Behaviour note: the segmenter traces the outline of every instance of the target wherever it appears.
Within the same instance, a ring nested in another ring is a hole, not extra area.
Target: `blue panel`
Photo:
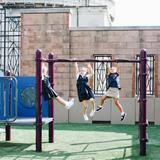
[[[16,81],[14,77],[0,77],[0,119],[3,120],[7,120],[7,119],[16,117],[16,113],[17,105],[16,101],[17,99],[17,86]]]
[[[22,76],[18,76],[17,78],[16,76],[18,83],[18,117],[35,117],[36,113],[35,115],[36,110],[35,107],[36,99],[35,79],[35,77]],[[42,111],[43,117],[48,117],[48,102],[43,100],[42,105]]]
[[[4,79],[0,78],[0,118],[1,120],[4,114],[4,100],[3,96],[4,90],[3,91],[4,86],[3,88],[4,84],[3,80]]]

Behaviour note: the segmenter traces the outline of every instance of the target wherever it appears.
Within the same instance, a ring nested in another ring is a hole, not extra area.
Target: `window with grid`
[[[146,83],[147,89],[147,95],[154,95],[154,55],[149,54],[148,56],[147,54],[147,85]],[[140,83],[139,68],[139,62],[136,66],[136,94],[139,95],[140,89]],[[137,57],[138,60],[140,58],[138,54]]]
[[[98,95],[99,95],[103,94],[106,90],[106,79],[107,77],[106,72],[107,66],[106,68],[107,64],[109,66],[112,64],[108,63],[109,64],[105,63],[97,62],[95,63],[94,64],[94,74],[95,72],[94,81],[94,93]],[[111,55],[94,55],[94,59],[99,60],[108,60],[112,59]]]

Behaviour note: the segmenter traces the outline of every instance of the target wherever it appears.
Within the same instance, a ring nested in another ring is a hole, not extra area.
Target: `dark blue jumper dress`
[[[58,95],[55,90],[51,87],[51,85],[49,81],[49,77],[44,76],[44,79],[42,81],[42,93],[45,101],[47,101],[53,98],[54,96],[55,98],[58,97]]]
[[[94,94],[92,90],[88,84],[88,77],[86,76],[79,75],[78,77],[76,86],[77,86],[78,97],[80,102],[82,102],[84,100],[88,100],[92,98],[96,98],[94,96]]]
[[[111,87],[121,89],[120,84],[120,78],[118,73],[110,73],[107,78],[106,84],[106,88],[109,89]]]

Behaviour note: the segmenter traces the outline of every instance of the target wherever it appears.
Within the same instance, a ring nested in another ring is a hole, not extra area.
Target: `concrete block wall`
[[[149,122],[155,122],[155,109],[156,105],[155,102],[155,98],[147,98],[147,118]],[[139,120],[139,104],[137,99],[136,101],[136,119],[137,123]]]
[[[123,98],[119,100],[121,101],[120,102],[123,107],[124,111],[128,114],[127,115],[126,119],[122,122],[120,120],[120,113],[116,107],[112,99],[111,112],[111,123],[114,124],[135,124],[135,99],[133,98]]]
[[[68,121],[69,117],[67,116],[69,116],[68,112],[69,111],[65,108],[55,100],[54,101],[54,118],[56,123],[68,123]],[[64,99],[66,98],[64,97],[63,97]]]
[[[96,113],[94,117],[93,116],[93,121],[103,121],[110,122],[111,120],[111,103],[112,103],[111,99],[107,99],[109,100],[106,100],[104,107],[101,111],[97,112]],[[100,105],[100,97],[96,97],[95,102],[96,100],[96,107],[99,103]]]
[[[77,98],[75,100],[75,106],[69,110],[69,122],[72,123],[92,123],[91,118],[90,120],[86,122],[85,120],[84,122],[82,111],[82,106],[79,102]],[[89,114],[91,107],[88,107],[88,114]]]
[[[160,125],[160,98],[156,98],[155,101],[155,123],[156,125]]]
[[[100,122],[104,122],[114,124],[134,124],[139,121],[139,106],[138,102],[136,98],[120,98],[120,102],[122,105],[124,109],[124,110],[127,114],[127,115],[126,119],[122,122],[120,120],[120,114],[114,103],[113,99],[108,99],[105,104],[103,109],[95,114],[96,115],[92,118],[89,117],[89,114],[91,110],[91,108],[89,105],[88,110],[88,116],[90,120],[86,122],[87,121],[84,121],[82,113],[82,108],[81,103],[77,100],[79,99],[75,98],[75,106],[69,110],[66,109],[55,101],[55,122],[58,123],[85,123]],[[159,125],[160,123],[160,115],[159,117],[160,109],[159,105],[160,103],[160,98],[156,98],[154,99],[149,98],[148,100],[147,98],[147,118],[149,122],[153,122],[154,124]],[[100,104],[99,103],[100,97],[96,97],[96,105]]]

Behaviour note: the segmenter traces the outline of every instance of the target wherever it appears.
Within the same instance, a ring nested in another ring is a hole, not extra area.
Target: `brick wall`
[[[21,75],[35,75],[35,52],[38,48],[42,49],[43,55],[46,59],[49,52],[54,52],[55,55],[58,59],[59,57],[68,58],[69,56],[69,14],[67,13],[32,13],[28,14],[22,14],[22,22],[21,26],[22,26],[21,48],[22,52],[21,59]],[[68,95],[69,93],[69,65],[67,64],[56,64],[55,67],[55,87],[59,92],[62,96],[63,94]],[[61,91],[63,88],[63,92]]]
[[[139,53],[141,48],[146,48],[149,54],[155,54],[156,58],[155,63],[155,95],[160,98],[160,75],[160,67],[158,67],[160,64],[160,28],[156,28],[152,27],[148,28],[142,28],[138,27],[132,28],[127,27],[111,28],[90,28],[69,29],[69,13],[32,13],[30,14],[22,14],[22,40],[21,71],[21,75],[35,75],[35,65],[34,60],[35,56],[35,52],[37,48],[42,48],[45,57],[49,52],[53,51],[56,57],[61,58],[88,58],[96,54],[112,54],[112,58],[117,58],[134,59],[137,53]],[[73,64],[66,64],[62,63],[55,65],[55,87],[58,92],[62,95],[71,96],[76,96],[76,86],[75,79],[74,68]],[[135,86],[135,64],[120,64],[121,84],[122,88],[121,93],[121,97],[130,97],[134,96]]]
[[[82,29],[74,30],[71,31],[71,53],[70,51],[71,57],[80,57],[84,54],[84,57],[90,57],[94,54],[111,54],[113,58],[135,59],[136,54],[139,54],[141,48],[146,48],[149,54],[155,54],[155,95],[158,96],[160,91],[158,89],[158,64],[160,61],[158,61],[159,41],[160,43],[159,36],[160,30],[145,30],[147,29],[142,30],[132,29],[128,28],[128,31],[126,28],[122,29],[113,28],[112,30],[90,30],[86,29],[86,30]],[[135,65],[133,64],[120,64],[121,85],[122,87],[121,93],[121,97],[134,97],[135,95]],[[72,84],[74,83],[73,81]],[[73,94],[74,96],[74,91]]]
[[[72,31],[71,34],[71,56],[74,57],[81,57],[81,55],[84,55],[84,57],[90,57],[94,54],[112,54],[113,59],[114,58],[122,58],[133,59],[138,51],[139,53],[138,44],[138,31],[123,31],[125,32],[119,31],[90,31],[86,30],[88,31]],[[132,95],[132,75],[133,65],[131,64],[118,64],[120,65],[121,83],[121,84],[123,88],[121,92],[121,94],[125,97],[131,97]],[[126,81],[128,82],[126,87]],[[134,44],[133,46],[130,44]]]

